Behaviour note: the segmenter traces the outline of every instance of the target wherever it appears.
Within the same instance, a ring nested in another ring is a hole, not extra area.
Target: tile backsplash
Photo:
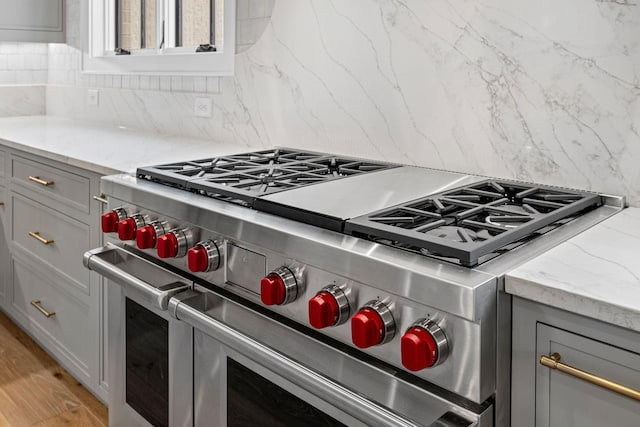
[[[640,8],[636,3],[595,0],[567,0],[562,2],[519,0],[455,0],[444,3],[420,0],[357,0],[346,2],[319,0],[264,0],[264,8],[251,0],[238,0],[238,31],[242,32],[242,20],[254,22],[255,34],[238,35],[239,46],[234,77],[222,78],[127,76],[88,76],[80,73],[78,19],[68,19],[68,45],[50,45],[46,113],[87,119],[219,141],[296,147],[603,192],[626,195],[632,205],[640,206],[640,34]],[[193,100],[197,95],[213,98],[213,117],[205,119],[193,117]],[[101,87],[100,107],[86,107],[86,87]],[[67,0],[67,14],[76,14],[81,0]]]
[[[48,49],[46,44],[38,43],[3,43],[0,43],[0,85],[27,84],[46,84],[48,80]]]

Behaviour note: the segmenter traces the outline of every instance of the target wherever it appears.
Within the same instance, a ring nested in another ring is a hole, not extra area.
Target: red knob
[[[340,308],[334,296],[325,291],[321,291],[315,296],[309,300],[308,307],[309,322],[314,328],[319,329],[335,325],[338,320],[340,312]]]
[[[208,270],[209,264],[209,257],[207,251],[205,247],[201,245],[197,245],[187,251],[188,266],[189,270],[193,272],[203,272]]]
[[[157,238],[157,253],[160,258],[169,258],[176,257],[178,250],[178,241],[177,236],[173,233],[168,233],[163,235],[162,235]]]
[[[156,243],[156,233],[154,227],[151,225],[147,225],[136,230],[136,240],[138,248],[143,249],[149,249],[155,247]]]
[[[118,228],[118,221],[121,219],[116,211],[111,211],[102,215],[101,220],[101,225],[103,233],[109,233],[116,232]]]
[[[283,303],[286,297],[286,286],[282,277],[276,273],[272,273],[261,279],[261,300],[266,305],[278,305]]]
[[[425,329],[416,326],[409,329],[401,338],[401,357],[403,366],[412,371],[418,371],[433,366],[438,359],[438,346],[436,341],[432,335]]]
[[[117,223],[118,236],[120,240],[131,240],[135,239],[137,226],[136,221],[132,218],[128,218]]]
[[[358,348],[367,348],[381,343],[384,337],[385,331],[385,327],[384,322],[379,313],[372,309],[367,307],[364,307],[351,318],[352,341]]]

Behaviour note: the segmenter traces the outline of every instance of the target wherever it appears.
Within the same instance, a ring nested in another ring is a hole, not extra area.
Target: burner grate
[[[475,266],[480,258],[512,243],[516,242],[561,219],[601,204],[600,196],[584,192],[576,192],[543,186],[535,186],[507,181],[489,180],[434,195],[347,221],[345,232],[385,243],[392,246],[455,259],[465,266]]]
[[[138,168],[137,174],[139,178],[177,187],[209,196],[252,206],[256,197],[345,177],[392,168],[397,166],[346,158],[341,158],[321,153],[304,152],[288,149],[274,149],[254,152],[157,166]]]

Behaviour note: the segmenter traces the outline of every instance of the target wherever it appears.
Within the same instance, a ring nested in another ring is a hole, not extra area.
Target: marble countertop
[[[634,330],[640,331],[640,208],[628,208],[509,273],[505,279],[505,290],[511,294]]]
[[[0,118],[0,143],[6,146],[105,175],[124,172],[133,172],[140,166],[182,161],[254,150],[262,147],[251,147],[235,144],[223,144],[208,140],[162,135],[129,129],[62,118],[42,116]]]

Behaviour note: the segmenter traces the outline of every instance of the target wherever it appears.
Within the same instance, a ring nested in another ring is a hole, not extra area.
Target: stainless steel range
[[[137,169],[137,176],[121,175],[103,178],[102,185],[111,209],[102,217],[102,228],[114,241],[85,255],[85,264],[119,286],[110,287],[110,423],[114,425],[456,425],[508,425],[510,360],[510,298],[501,291],[504,272],[622,209],[624,199],[580,191],[288,149],[276,149]]]

